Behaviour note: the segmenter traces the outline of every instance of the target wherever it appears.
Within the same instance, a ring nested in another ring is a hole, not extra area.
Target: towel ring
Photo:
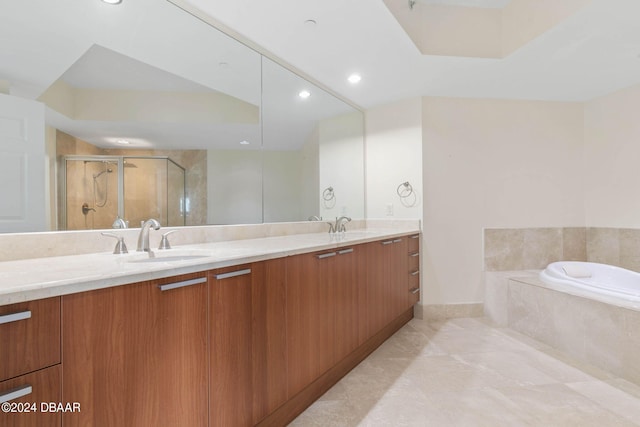
[[[324,190],[322,194],[323,200],[328,201],[335,199],[335,195],[334,192],[333,187],[330,186]]]
[[[413,193],[413,189],[410,183],[407,181],[408,182],[401,183],[397,188],[397,194],[398,194],[400,198],[406,198],[412,195]]]

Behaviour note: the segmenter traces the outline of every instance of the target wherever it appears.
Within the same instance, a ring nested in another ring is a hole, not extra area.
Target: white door
[[[0,232],[46,231],[45,183],[45,109],[42,103],[13,96],[0,94]]]

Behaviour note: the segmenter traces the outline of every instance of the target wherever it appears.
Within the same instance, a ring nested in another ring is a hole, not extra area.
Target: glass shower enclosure
[[[166,156],[105,156],[101,155],[85,156],[70,155],[64,157],[63,166],[61,196],[59,202],[59,228],[65,230],[105,229],[116,227],[118,218],[123,219],[132,228],[140,227],[141,222],[154,217],[164,226],[178,226],[186,224],[185,169]]]

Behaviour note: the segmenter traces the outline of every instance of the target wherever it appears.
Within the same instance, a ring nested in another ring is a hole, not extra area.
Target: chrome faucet
[[[335,232],[346,232],[346,228],[345,223],[351,221],[351,218],[346,216],[342,216],[336,219],[335,227],[334,228]]]
[[[352,221],[350,217],[342,216],[340,218],[336,217],[335,223],[327,222],[329,226],[329,233],[331,234],[335,233],[344,232],[346,231],[346,227],[344,223]]]
[[[149,239],[149,230],[151,227],[155,230],[161,229],[160,223],[154,219],[150,219],[142,224],[138,240],[137,251],[141,251],[150,252]]]

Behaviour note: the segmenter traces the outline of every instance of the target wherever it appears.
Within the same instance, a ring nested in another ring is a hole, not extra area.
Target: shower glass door
[[[98,229],[111,228],[119,213],[119,180],[120,162],[117,157],[112,158],[104,157],[99,158],[89,157],[65,158],[65,175],[64,180],[66,197],[63,197],[60,204],[63,208],[61,228],[69,230]]]
[[[132,228],[140,227],[140,224],[150,218],[157,219],[162,226],[178,226],[185,225],[189,204],[185,197],[185,169],[167,157],[141,156],[137,157],[81,156],[70,155],[64,157],[64,170],[61,176],[62,189],[58,203],[60,207],[59,220],[59,228],[65,230],[108,229],[113,227],[116,219],[121,218]]]

